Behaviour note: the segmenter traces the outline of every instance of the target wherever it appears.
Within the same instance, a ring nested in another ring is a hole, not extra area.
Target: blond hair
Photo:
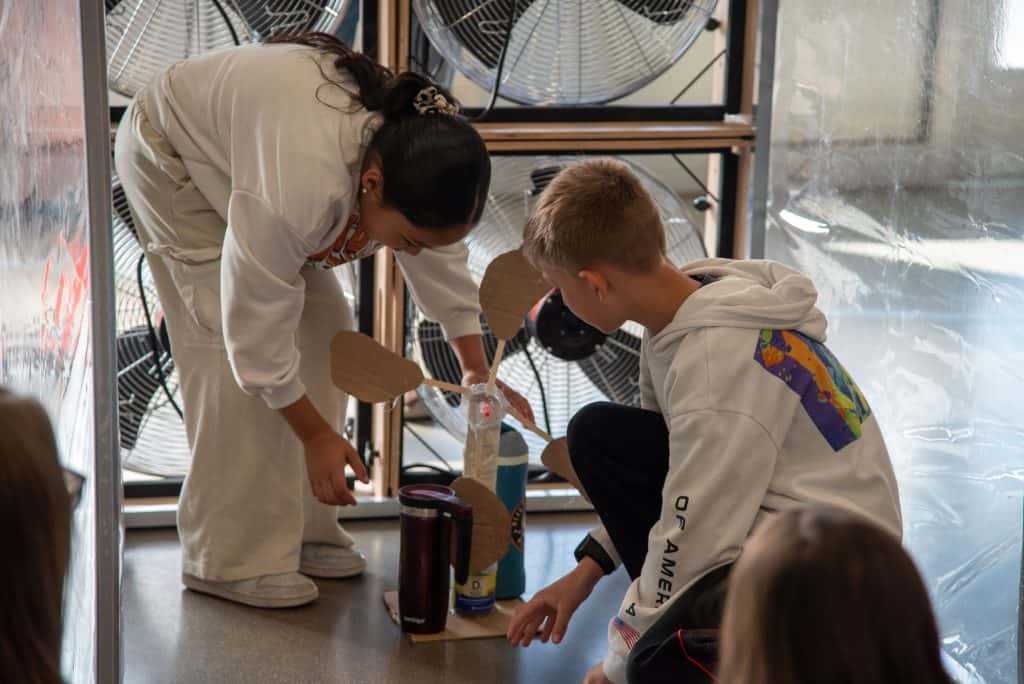
[[[9,393],[0,388],[0,517],[4,522],[5,559],[0,565],[0,680],[40,684],[57,684],[62,681],[60,671],[63,584],[68,565],[70,548],[71,500],[58,462],[55,438],[47,413],[36,401]]]
[[[657,205],[627,164],[616,160],[603,158],[583,161],[564,168],[545,189],[526,224],[523,251],[536,266],[546,265],[572,272],[600,263],[634,273],[652,271],[664,258],[666,247],[665,232]]]

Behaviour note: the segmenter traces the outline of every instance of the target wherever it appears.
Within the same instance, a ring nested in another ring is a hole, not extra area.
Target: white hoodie
[[[363,158],[381,117],[364,109],[352,95],[357,88],[349,73],[335,70],[332,58],[305,46],[279,44],[236,47],[207,53],[175,64],[138,94],[151,123],[166,137],[189,171],[190,180],[226,222],[226,232],[219,235],[193,234],[182,237],[187,244],[147,246],[148,250],[196,264],[220,259],[221,304],[226,350],[236,379],[244,391],[261,396],[272,409],[289,405],[303,396],[295,334],[304,304],[304,280],[299,273],[308,258],[334,245],[346,230],[354,208]],[[397,256],[411,293],[428,318],[439,321],[448,338],[480,333],[478,292],[467,267],[468,250],[462,242],[452,246]],[[366,257],[381,247],[360,233],[345,244],[344,261]]]
[[[662,493],[662,515],[648,536],[648,554],[639,577],[629,586],[616,620],[609,625],[610,652],[603,664],[606,675],[617,684],[625,683],[629,648],[623,634],[629,634],[631,643],[659,618],[663,609],[708,572],[736,560],[749,534],[765,516],[806,503],[823,503],[863,515],[899,537],[902,527],[896,480],[878,423],[853,380],[824,345],[827,319],[815,306],[817,293],[810,279],[776,262],[712,259],[689,264],[682,270],[689,275],[705,274],[719,278],[693,293],[680,307],[671,323],[656,335],[645,334],[641,352],[642,407],[663,413],[670,435],[669,469]],[[620,560],[603,527],[590,534],[617,564]]]

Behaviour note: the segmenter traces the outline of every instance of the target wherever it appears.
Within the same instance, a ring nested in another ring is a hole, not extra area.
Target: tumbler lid
[[[411,485],[403,487],[399,490],[399,500],[402,506],[427,509],[442,509],[449,510],[466,508],[464,502],[457,497],[453,489],[449,487],[440,485],[423,484],[421,485]]]

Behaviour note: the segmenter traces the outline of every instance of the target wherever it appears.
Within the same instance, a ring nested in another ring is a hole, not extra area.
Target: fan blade
[[[531,188],[529,192],[531,196],[537,196],[541,194],[564,167],[560,165],[553,165],[537,168],[531,170],[530,175]]]
[[[665,0],[616,0],[623,6],[660,25],[670,25],[682,21],[690,12],[695,10],[693,0],[676,0],[669,2]],[[696,11],[701,11],[698,7]]]
[[[301,34],[313,28],[328,4],[327,0],[303,0],[302,7],[293,2],[267,2],[267,0],[236,0],[233,5],[250,31],[256,36],[263,37],[276,34]]]
[[[641,339],[620,329],[614,332],[594,354],[577,362],[584,374],[610,401],[635,406],[639,401],[639,386],[638,381]]]
[[[152,399],[160,387],[149,331],[144,325],[122,332],[116,339],[118,367],[116,383],[118,402],[118,415],[120,446],[125,449],[134,449],[143,422],[149,412]],[[158,340],[157,350],[166,377],[173,371],[173,363],[168,352]]]
[[[127,198],[120,180],[115,177],[112,182],[111,192],[113,212],[115,219],[119,219],[126,228],[131,232],[132,236],[139,240]]]
[[[450,27],[463,45],[478,59],[491,70],[496,68],[506,39],[505,30],[509,14],[515,1],[515,17],[512,31],[523,15],[536,0],[492,0],[481,5],[480,0],[435,0],[435,5],[446,26]]]

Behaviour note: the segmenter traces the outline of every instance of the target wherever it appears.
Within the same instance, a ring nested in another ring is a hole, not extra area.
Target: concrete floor
[[[199,682],[393,684],[545,683],[574,684],[604,656],[607,626],[629,581],[623,570],[603,580],[573,619],[565,640],[558,646],[535,644],[526,649],[512,649],[503,639],[411,644],[388,617],[381,598],[383,591],[396,588],[399,543],[396,520],[354,522],[346,525],[369,558],[369,570],[363,577],[351,580],[318,580],[321,598],[309,607],[276,611],[252,609],[185,590],[180,583],[180,550],[174,529],[127,531],[125,544],[124,633],[125,683]],[[561,576],[575,564],[571,551],[596,519],[592,514],[538,514],[530,517],[527,535],[527,596]]]

